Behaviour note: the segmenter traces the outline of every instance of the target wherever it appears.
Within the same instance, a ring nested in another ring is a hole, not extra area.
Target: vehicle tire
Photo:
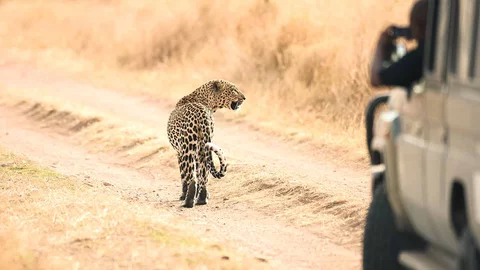
[[[371,146],[374,136],[373,132],[375,116],[379,106],[387,103],[389,98],[390,94],[380,94],[375,96],[371,98],[366,108],[365,113],[365,118],[366,138],[368,153],[369,151],[370,161],[372,165],[377,165],[382,163],[382,157],[378,151],[372,151]]]
[[[420,238],[414,234],[398,231],[394,222],[394,215],[388,200],[384,183],[380,183],[375,190],[373,198],[369,208],[365,227],[363,243],[363,270],[405,269],[398,262],[398,257],[401,250],[421,249],[425,248],[425,242]]]
[[[475,270],[480,269],[480,255],[478,250],[476,246],[474,237],[470,229],[466,228],[463,232],[460,241],[461,247],[460,254],[459,258],[458,269],[463,270]]]

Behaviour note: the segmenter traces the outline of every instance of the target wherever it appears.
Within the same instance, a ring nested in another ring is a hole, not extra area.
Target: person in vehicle
[[[415,49],[408,52],[407,54],[387,68],[383,67],[383,63],[388,57],[389,49],[392,43],[398,36],[396,33],[399,28],[394,26],[390,26],[384,31],[381,34],[376,47],[375,53],[370,72],[370,83],[373,87],[390,86],[401,86],[410,89],[414,83],[418,81],[423,75],[424,43],[426,31],[428,4],[428,0],[418,0],[413,6],[410,13],[410,22],[409,29],[410,35],[406,38],[416,40],[418,45]]]

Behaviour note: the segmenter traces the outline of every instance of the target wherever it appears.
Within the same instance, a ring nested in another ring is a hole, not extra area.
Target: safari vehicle
[[[373,98],[366,110],[367,142],[371,160],[373,197],[366,220],[363,245],[363,269],[480,269],[479,245],[480,241],[480,31],[479,22],[480,0],[433,0],[429,3],[427,36],[425,45],[424,78],[410,90],[400,88],[392,90],[388,95],[380,95]],[[379,113],[377,109],[383,103],[387,104],[387,109]]]

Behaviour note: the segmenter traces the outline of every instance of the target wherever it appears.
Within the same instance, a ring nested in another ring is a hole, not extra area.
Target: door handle
[[[420,84],[415,84],[412,89],[412,92],[416,95],[420,95],[424,93],[425,89],[425,84],[423,83],[418,83]]]
[[[411,95],[417,95],[415,96],[421,95],[425,92],[426,84],[424,79],[422,79],[418,82],[413,84],[413,86],[411,88]]]

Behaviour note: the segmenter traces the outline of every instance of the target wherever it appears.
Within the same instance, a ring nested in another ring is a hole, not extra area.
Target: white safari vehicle
[[[363,268],[384,270],[395,269],[480,269],[480,55],[480,0],[431,0],[429,4],[427,38],[425,43],[424,78],[409,91],[400,88],[392,90],[388,95],[380,95],[373,98],[366,110],[367,143],[372,165],[372,184],[373,196],[366,221],[363,244]],[[382,103],[387,103],[387,109],[380,113],[375,109]]]

